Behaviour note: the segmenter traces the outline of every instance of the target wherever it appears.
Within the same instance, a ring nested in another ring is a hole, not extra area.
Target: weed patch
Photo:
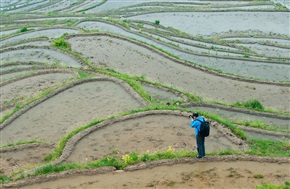
[[[263,105],[259,100],[255,99],[253,99],[243,102],[237,102],[232,105],[234,106],[246,108],[257,110],[263,110],[265,109]]]
[[[245,153],[249,154],[267,156],[280,156],[289,157],[290,155],[290,149],[289,151],[290,146],[290,142],[288,141],[279,141],[263,140],[259,140],[255,139],[255,140],[248,141],[250,142],[250,147],[248,151]]]

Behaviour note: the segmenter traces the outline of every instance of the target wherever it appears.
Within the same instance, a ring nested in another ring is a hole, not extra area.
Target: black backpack
[[[209,136],[210,132],[210,124],[209,122],[204,120],[203,122],[199,120],[196,121],[199,121],[201,123],[200,130],[198,135],[205,137]]]

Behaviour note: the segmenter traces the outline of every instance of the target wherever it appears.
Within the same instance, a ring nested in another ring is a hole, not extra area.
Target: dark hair
[[[196,112],[191,115],[194,117],[198,117],[200,115]]]

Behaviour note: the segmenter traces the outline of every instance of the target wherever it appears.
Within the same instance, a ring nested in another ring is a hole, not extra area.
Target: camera
[[[193,114],[191,114],[190,113],[189,118],[193,118]]]

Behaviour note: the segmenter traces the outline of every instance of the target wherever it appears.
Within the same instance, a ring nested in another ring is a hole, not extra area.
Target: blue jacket
[[[195,132],[196,136],[197,136],[200,130],[201,122],[204,122],[205,121],[203,117],[199,116],[194,122],[194,120],[190,122],[190,126],[193,128],[195,128]],[[201,120],[199,121],[196,120]]]

